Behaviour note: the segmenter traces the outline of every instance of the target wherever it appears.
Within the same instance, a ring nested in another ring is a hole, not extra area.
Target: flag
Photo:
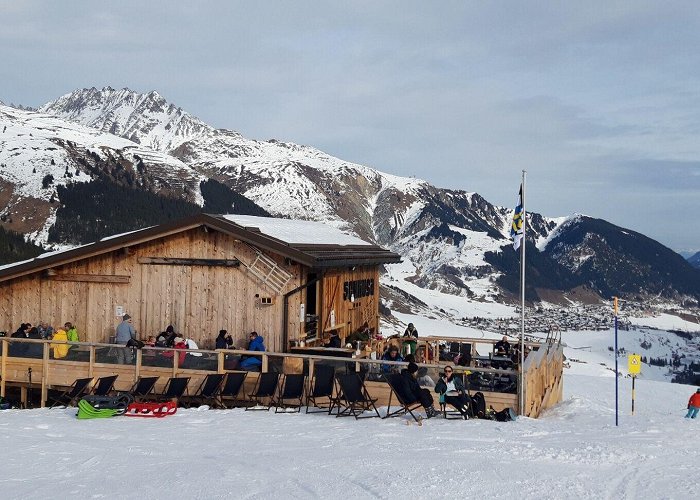
[[[516,251],[519,249],[523,235],[523,211],[522,188],[522,184],[521,184],[519,193],[518,202],[514,211],[510,232],[510,236],[513,240],[513,247]]]

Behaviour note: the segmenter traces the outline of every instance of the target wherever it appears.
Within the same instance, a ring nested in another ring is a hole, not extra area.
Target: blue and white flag
[[[521,184],[519,193],[518,202],[514,211],[510,232],[510,236],[513,240],[513,247],[516,251],[519,249],[523,235],[523,211],[522,188],[522,184]]]

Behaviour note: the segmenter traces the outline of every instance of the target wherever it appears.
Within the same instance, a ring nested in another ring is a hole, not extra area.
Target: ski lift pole
[[[613,296],[614,306],[614,337],[615,335],[614,344],[615,368],[615,425],[618,426],[618,393],[619,395],[618,386],[618,298]]]

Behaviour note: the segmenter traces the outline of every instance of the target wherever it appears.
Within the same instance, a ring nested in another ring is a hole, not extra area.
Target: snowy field
[[[637,383],[637,415],[629,415],[630,379],[620,379],[621,398],[620,427],[614,427],[614,378],[568,374],[565,378],[565,401],[538,420],[522,418],[515,422],[467,421],[432,419],[419,426],[400,419],[358,421],[324,415],[282,414],[236,410],[179,410],[176,415],[162,419],[116,418],[78,421],[74,409],[0,411],[0,444],[3,454],[0,490],[3,498],[270,498],[455,498],[694,498],[700,483],[698,434],[700,421],[684,420],[684,408],[694,387],[642,380]]]

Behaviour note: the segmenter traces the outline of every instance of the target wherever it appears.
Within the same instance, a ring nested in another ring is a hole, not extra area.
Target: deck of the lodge
[[[168,366],[151,366],[147,358],[151,354],[171,349],[147,348],[135,351],[134,360],[131,364],[120,364],[100,362],[99,350],[125,348],[113,344],[75,343],[73,348],[82,351],[81,360],[53,359],[50,354],[51,346],[55,342],[48,341],[1,338],[0,378],[0,395],[5,396],[8,387],[20,387],[22,404],[27,405],[29,389],[36,395],[40,390],[40,406],[45,405],[49,388],[64,388],[70,386],[77,378],[119,375],[114,390],[128,390],[139,377],[160,376],[156,391],[161,391],[169,377],[182,376],[191,378],[188,389],[191,394],[208,373],[224,373],[236,371],[226,368],[226,356],[254,355],[262,358],[262,371],[275,370],[284,373],[307,373],[310,379],[316,363],[330,363],[346,369],[359,371],[363,369],[381,373],[381,365],[406,365],[381,360],[288,353],[254,352],[239,350],[202,350],[185,352],[198,354],[209,360],[207,367],[188,368],[179,366],[179,351],[175,351]],[[536,418],[541,410],[561,400],[562,373],[560,345],[532,352],[540,353],[525,362],[526,415]],[[509,407],[518,410],[519,393],[504,393],[481,390],[484,394],[487,404],[498,410]],[[377,406],[385,406],[389,403],[390,389],[384,381],[368,380],[366,386],[371,396],[378,399]],[[10,356],[10,344],[40,344],[42,356],[34,358]],[[457,366],[455,371],[466,370],[492,375],[514,375],[517,371]],[[249,372],[243,392],[246,396],[252,392],[258,376],[258,372]],[[448,362],[431,361],[419,364],[437,375]],[[466,342],[471,339],[450,339]]]

